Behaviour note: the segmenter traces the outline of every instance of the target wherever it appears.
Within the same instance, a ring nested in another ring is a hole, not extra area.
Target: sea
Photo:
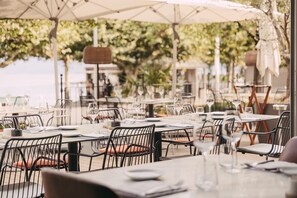
[[[32,57],[25,61],[21,60],[16,61],[8,66],[4,68],[0,68],[0,97],[3,101],[7,98],[13,98],[17,96],[29,95],[29,105],[33,107],[39,106],[46,103],[49,105],[55,105],[55,83],[54,65],[53,60],[48,60]],[[70,90],[70,98],[74,101],[78,101],[81,90],[81,85],[85,83],[86,79],[86,75],[85,64],[81,62],[71,62],[69,68]],[[58,65],[59,83],[60,85],[60,74],[63,74],[63,82],[64,80],[64,70],[65,70],[63,62],[59,60]],[[60,94],[60,88],[59,91]]]

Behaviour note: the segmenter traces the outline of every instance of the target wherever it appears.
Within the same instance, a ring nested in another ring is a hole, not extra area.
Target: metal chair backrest
[[[46,168],[42,170],[42,178],[44,182],[45,194],[45,198],[66,198],[77,197],[98,198],[116,198],[118,197],[112,190],[107,187],[97,183],[81,178],[76,175],[55,170]]]
[[[181,110],[181,114],[184,114],[195,113],[195,109],[191,104],[187,103],[185,103],[184,105],[183,103],[183,108]],[[167,116],[178,115],[178,111],[176,109],[174,105],[166,105],[166,112]]]
[[[61,168],[64,164],[60,161],[60,157],[61,141],[62,137],[60,133],[59,135],[35,138],[13,138],[7,141],[5,145],[1,156],[0,165],[1,169],[0,180],[0,198],[9,197],[29,197],[27,198],[42,196],[43,192],[43,185],[40,172],[41,168],[46,167]]]
[[[5,116],[2,118],[2,122],[5,128],[9,128],[24,129],[28,129],[34,127],[43,127],[44,125],[44,124],[40,115],[38,114],[29,114],[25,115],[21,115],[9,116]]]
[[[279,155],[282,151],[285,145],[290,139],[292,137],[291,134],[290,125],[291,121],[290,116],[290,111],[284,111],[280,116],[275,129],[275,134],[272,134],[271,138],[272,148],[270,152],[271,154],[269,155],[275,155],[273,154]]]
[[[183,107],[181,111],[181,114],[184,114],[195,113],[195,109],[192,104],[188,103],[184,103],[186,104],[183,104]]]
[[[106,120],[122,120],[122,117],[118,108],[107,108],[105,109],[99,109],[98,111],[97,118],[96,118],[98,122],[102,122]]]
[[[55,121],[57,125],[70,125],[71,123],[71,114],[72,104],[72,100],[66,99],[58,99],[55,104],[56,111],[54,111],[52,116],[47,122],[47,126],[51,125],[53,121]]]
[[[132,127],[117,127],[112,130],[110,137],[108,141],[104,156],[103,165],[103,169],[121,167],[134,165],[148,163],[152,162],[154,149],[153,146],[154,133],[155,129],[155,125],[148,125],[150,126]]]

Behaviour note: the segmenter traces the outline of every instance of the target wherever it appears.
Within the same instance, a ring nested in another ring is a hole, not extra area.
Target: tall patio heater
[[[96,70],[97,86],[97,98],[98,100],[100,95],[99,92],[99,64],[111,64],[112,60],[112,53],[110,48],[106,47],[102,47],[86,46],[83,51],[83,60],[85,64],[96,64],[97,68]]]

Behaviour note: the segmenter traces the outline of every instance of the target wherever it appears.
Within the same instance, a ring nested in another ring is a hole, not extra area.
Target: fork
[[[265,164],[270,162],[274,162],[274,160],[268,160],[266,161],[259,162],[249,163],[245,163],[243,164],[247,166],[247,168],[252,168],[258,166],[256,165]]]

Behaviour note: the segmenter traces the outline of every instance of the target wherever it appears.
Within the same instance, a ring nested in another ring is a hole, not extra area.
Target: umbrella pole
[[[172,96],[174,97],[176,93],[177,76],[176,68],[177,56],[177,42],[174,38],[173,43],[173,60],[172,75]]]
[[[216,73],[215,76],[215,91],[219,92],[220,90],[220,77],[221,73],[220,58],[220,40],[219,36],[216,36],[215,39],[215,60],[214,64]]]
[[[176,26],[179,24],[174,24],[176,23],[172,24],[172,29],[173,33],[172,37],[173,41],[173,58],[172,75],[172,96],[173,98],[176,94],[177,78],[176,66],[177,60],[177,44],[179,37],[176,30]]]
[[[99,64],[97,64],[97,70],[96,68],[97,78],[97,102],[98,100],[97,104],[99,109],[99,98],[100,96],[99,89],[100,91],[99,86],[99,78],[100,80],[99,71]]]
[[[54,63],[55,83],[55,92],[56,102],[59,98],[59,91],[58,76],[58,67],[57,58],[58,60],[57,55],[57,47],[56,38],[52,38],[53,44],[53,51]]]

